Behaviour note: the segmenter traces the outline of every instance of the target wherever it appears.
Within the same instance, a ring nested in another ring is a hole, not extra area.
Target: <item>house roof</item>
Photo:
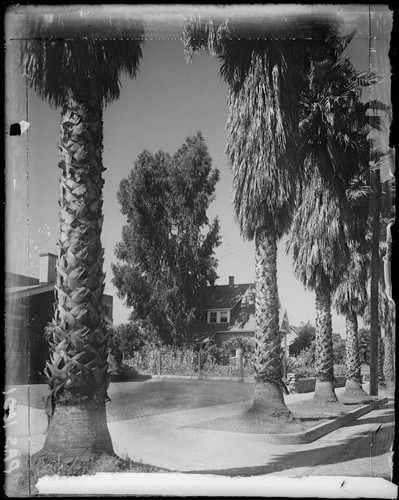
[[[54,283],[43,283],[39,285],[23,286],[10,287],[5,289],[5,295],[11,298],[16,299],[48,292],[54,290]]]
[[[218,309],[216,310],[224,309],[232,309],[245,294],[250,293],[255,293],[255,289],[253,284],[249,283],[249,284],[226,285],[212,286],[208,287],[203,309],[206,310]]]
[[[39,285],[39,279],[32,277],[19,274],[7,271],[5,273],[5,287],[8,288],[23,287],[35,285]]]
[[[22,298],[27,296],[31,296],[55,290],[54,289],[54,285],[56,285],[52,282],[50,283],[42,283],[38,285],[10,287],[5,289],[5,295],[13,299],[17,299]],[[104,294],[104,302],[113,305],[113,295]]]
[[[200,316],[193,323],[190,329],[190,340],[195,342],[202,341],[208,338],[211,339],[219,332],[243,333],[254,333],[255,329],[255,288],[254,284],[233,285],[235,286],[226,285],[209,287],[209,294],[205,302],[206,306]],[[207,310],[230,309],[230,323],[207,323]],[[285,309],[279,308],[279,326],[282,331],[289,327],[289,323],[287,313]]]

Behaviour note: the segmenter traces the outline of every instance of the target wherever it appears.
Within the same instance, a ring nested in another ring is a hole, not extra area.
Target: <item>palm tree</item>
[[[301,144],[303,158],[308,167],[308,175],[303,178],[303,185],[298,190],[299,207],[294,220],[290,237],[287,243],[287,251],[292,254],[294,261],[294,272],[306,287],[316,292],[316,370],[317,378],[314,400],[337,401],[333,386],[334,375],[333,371],[331,309],[331,296],[348,269],[352,241],[354,237],[353,215],[346,192],[357,175],[361,175],[368,164],[369,143],[367,139],[370,123],[366,122],[366,108],[375,104],[363,105],[360,101],[362,87],[373,84],[377,79],[375,75],[356,72],[348,59],[342,56],[337,61],[326,60],[313,64],[309,76],[309,86],[302,99]],[[373,121],[376,127],[379,123],[379,119]]]
[[[334,303],[338,314],[345,315],[346,321],[346,378],[345,391],[340,399],[347,401],[364,400],[366,395],[361,386],[361,372],[360,351],[358,337],[358,316],[363,314],[368,301],[367,288],[367,267],[369,263],[368,255],[351,248],[350,261],[348,268],[342,277],[334,296]]]
[[[207,49],[221,60],[221,75],[228,85],[227,156],[233,175],[233,201],[236,218],[244,238],[255,241],[255,272],[256,292],[255,315],[255,350],[253,358],[256,386],[251,411],[260,413],[263,418],[293,418],[283,399],[284,384],[278,325],[277,257],[277,242],[288,230],[291,224],[297,180],[301,171],[299,159],[296,153],[298,130],[298,102],[304,75],[309,67],[311,56],[319,57],[317,49],[337,48],[326,35],[333,31],[330,24],[324,32],[321,41],[300,42],[289,36],[274,41],[265,27],[262,33],[251,33],[252,37],[240,38],[240,27],[225,21],[217,23],[192,20],[185,24],[184,31],[185,52],[189,59],[193,53]]]
[[[335,194],[315,167],[310,180],[301,195],[301,202],[294,219],[287,245],[287,252],[292,254],[294,274],[307,288],[315,291],[316,325],[316,362],[315,367],[317,380],[315,389],[314,400],[333,401],[337,400],[333,387],[334,374],[333,369],[333,350],[331,308],[331,297],[348,265],[350,252],[347,241],[348,235],[348,228],[341,222],[347,218],[341,213],[348,209],[345,198]]]
[[[382,324],[383,331],[384,353],[384,357],[383,370],[384,378],[386,382],[390,383],[394,381],[394,355],[393,336],[394,314],[394,309],[392,303],[386,299],[384,306],[384,314]]]
[[[108,341],[104,317],[103,294],[104,287],[103,258],[104,251],[101,244],[103,171],[102,154],[103,128],[103,107],[119,97],[120,89],[119,75],[122,71],[132,77],[136,76],[141,56],[141,39],[143,31],[140,23],[123,23],[112,26],[110,20],[96,8],[96,14],[71,7],[68,12],[44,8],[28,11],[21,56],[22,66],[30,87],[52,106],[61,108],[61,136],[59,148],[61,176],[60,181],[60,232],[58,247],[55,314],[49,340],[51,348],[51,360],[45,370],[50,389],[53,411],[52,420],[43,450],[43,457],[78,457],[114,452],[107,425],[105,405],[110,377],[108,370]],[[122,37],[128,34],[130,39],[108,40],[109,35]]]
[[[386,381],[390,382],[393,381],[393,359],[394,355],[392,337],[392,330],[394,322],[394,309],[392,306],[392,302],[387,296],[384,290],[385,285],[382,278],[380,280],[378,294],[379,301],[378,304],[378,317],[380,328],[378,332],[377,374],[378,385],[383,388],[386,386]],[[371,305],[369,302],[364,310],[363,319],[366,325],[371,325]],[[380,279],[382,275],[382,268],[380,271]],[[381,269],[382,267],[382,258],[381,260]]]

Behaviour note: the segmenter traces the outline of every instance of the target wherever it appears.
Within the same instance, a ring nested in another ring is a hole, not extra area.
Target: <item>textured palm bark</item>
[[[357,315],[352,312],[346,315],[346,366],[346,380],[344,393],[340,396],[340,400],[347,402],[360,402],[365,400],[368,396],[365,391],[363,391],[361,383],[361,368],[359,348],[358,337],[358,328]]]
[[[47,459],[56,459],[62,461],[73,458],[79,460],[84,457],[98,456],[105,453],[110,455],[114,454],[110,435],[108,430],[106,418],[106,410],[104,401],[97,402],[92,399],[87,399],[79,404],[75,403],[72,405],[60,405],[56,406],[44,448],[39,452],[39,456],[45,455]]]
[[[332,326],[331,313],[331,296],[329,283],[327,278],[324,278],[316,289],[316,358],[315,362],[316,382],[314,397],[314,401],[323,401],[327,402],[334,401],[338,401],[333,387],[334,373],[333,362],[334,364],[333,351]]]
[[[384,375],[385,354],[384,343],[380,332],[379,331],[378,344],[378,385],[383,388],[386,387],[385,374]]]
[[[281,342],[278,322],[279,318],[277,284],[277,246],[275,232],[271,223],[268,227],[257,231],[255,238],[255,270],[256,290],[255,313],[255,351],[253,357],[256,385],[254,397],[250,412],[260,412],[264,418],[279,418],[284,417],[292,419],[292,415],[285,404],[282,392],[285,388],[283,381],[283,371],[281,351]]]
[[[347,314],[346,319],[346,376],[347,380],[351,379],[361,385],[361,376],[360,372],[361,366],[360,361],[358,341],[358,335],[357,337],[358,327],[357,316],[354,312]]]
[[[384,365],[383,369],[386,382],[391,382],[394,380],[393,361],[393,351],[392,330],[390,324],[385,327],[384,332]]]
[[[46,453],[74,451],[79,455],[82,445],[85,450],[100,450],[112,454],[112,445],[106,422],[105,404],[109,382],[108,363],[108,343],[104,319],[103,293],[104,289],[103,257],[104,253],[101,242],[103,169],[102,158],[102,100],[95,92],[82,89],[77,82],[75,89],[65,101],[61,116],[61,142],[59,146],[61,175],[60,182],[60,221],[61,227],[58,250],[54,327],[50,341],[51,351],[51,361],[47,366],[47,374],[56,408],[43,450]],[[69,439],[63,430],[64,425],[70,432]],[[72,444],[66,445],[68,438]]]

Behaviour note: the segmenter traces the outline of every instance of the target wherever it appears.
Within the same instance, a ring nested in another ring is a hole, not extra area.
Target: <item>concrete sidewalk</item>
[[[215,405],[109,422],[108,425],[116,454],[174,471],[187,472],[216,473],[234,475],[278,474],[282,475],[311,474],[316,470],[325,475],[333,475],[334,466],[346,475],[383,477],[390,480],[389,448],[393,441],[393,401],[384,407],[367,414],[357,420],[311,443],[296,445],[271,444],[260,434],[229,432],[194,428],[189,426],[220,417],[232,416],[241,412],[248,407],[249,401]],[[43,410],[20,405],[17,409],[15,424],[7,428],[7,435],[16,438],[19,453],[35,453],[44,445],[47,422]],[[285,397],[287,403],[312,399],[313,393],[301,394],[292,394]],[[371,450],[371,439],[378,432],[379,439]],[[338,396],[344,388],[336,390]],[[361,453],[355,453],[361,448]]]
[[[345,455],[344,448],[348,443],[353,444],[374,434],[381,425],[378,419],[393,415],[393,404],[374,411],[347,425],[311,443],[296,445],[269,444],[266,437],[259,434],[240,433],[191,428],[186,426],[215,418],[237,414],[247,408],[249,403],[233,403],[159,415],[155,417],[145,417],[110,423],[109,427],[115,451],[120,456],[126,455],[135,460],[180,472],[225,473],[231,475],[249,475],[270,473],[282,471],[289,475],[291,469],[303,467],[311,470],[314,462],[322,464],[324,460],[341,462]],[[377,456],[373,458],[374,466],[370,461],[370,454],[352,471],[351,475],[370,475],[378,477],[382,470],[386,479],[390,478],[389,453],[381,459]],[[394,434],[387,431],[384,435],[382,447],[389,449]],[[310,399],[313,393],[288,396],[287,401]]]

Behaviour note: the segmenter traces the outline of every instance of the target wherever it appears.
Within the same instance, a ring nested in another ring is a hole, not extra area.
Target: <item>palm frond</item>
[[[49,14],[44,10],[34,11],[29,15],[24,34],[25,41],[21,43],[20,58],[22,67],[29,84],[41,98],[48,100],[52,106],[57,107],[63,102],[66,92],[76,84],[89,88],[96,87],[99,91],[105,105],[120,96],[120,74],[124,73],[131,77],[136,77],[142,55],[141,48],[144,32],[141,22],[120,20],[116,23],[106,17],[94,12],[82,17],[80,9],[75,7],[69,14]],[[103,36],[108,33],[109,39]]]

